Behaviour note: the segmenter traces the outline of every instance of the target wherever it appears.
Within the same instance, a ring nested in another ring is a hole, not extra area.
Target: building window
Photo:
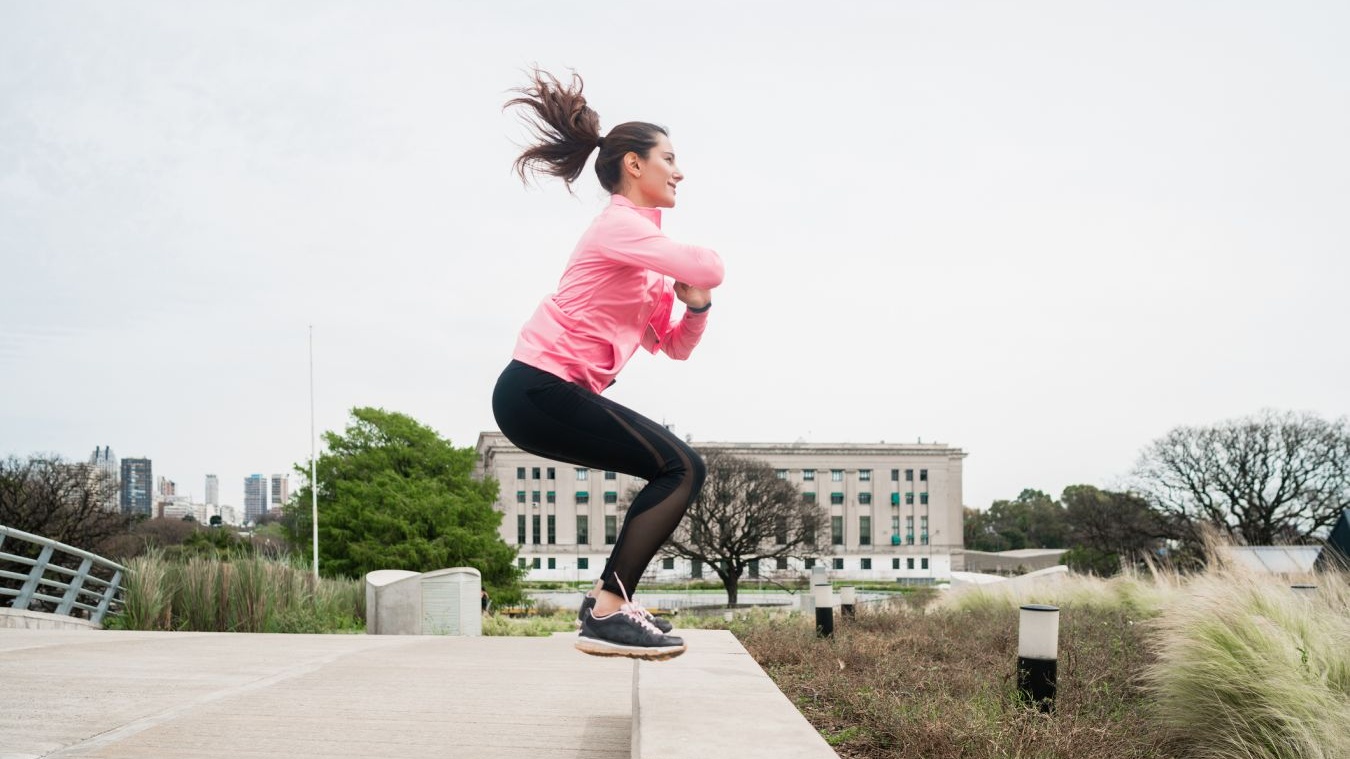
[[[526,491],[517,491],[517,503],[522,504],[526,502]]]
[[[844,570],[844,559],[841,557],[837,557],[832,560],[833,569],[838,570]]]
[[[527,564],[527,561],[525,557],[518,557],[517,564],[519,568],[526,568]]]
[[[787,542],[787,532],[788,534],[787,519],[784,517],[777,517],[775,520],[775,540],[777,545],[785,545]]]
[[[540,502],[541,492],[539,491],[531,491],[531,501],[536,504]]]
[[[922,516],[920,523],[920,530],[921,544],[926,545],[928,544],[928,516]]]
[[[906,558],[906,567],[909,571],[914,569],[914,558]]]
[[[546,503],[556,503],[556,498],[555,491],[546,491]]]
[[[905,495],[905,503],[908,505],[914,505],[914,492],[906,492]]]
[[[556,515],[548,515],[547,520],[547,544],[556,544]]]
[[[787,479],[787,469],[776,469],[776,477],[779,479]]]
[[[759,561],[756,559],[749,562],[749,574],[752,579],[757,579],[760,577],[759,568]]]
[[[580,570],[587,570],[589,567],[589,557],[578,557],[577,562],[577,568]]]
[[[842,505],[844,502],[844,494],[841,492],[831,492],[831,505]]]
[[[532,568],[537,570],[541,568],[541,559],[538,557],[534,557],[532,561]]]
[[[605,545],[612,545],[616,542],[617,528],[617,519],[615,515],[606,515],[605,520]]]
[[[831,469],[831,481],[838,482],[843,482],[843,470],[839,469]]]
[[[691,562],[691,577],[697,579],[703,577],[703,564],[701,560],[693,559]]]
[[[891,505],[899,505],[900,501],[900,495],[897,491],[897,493],[891,493]]]
[[[871,558],[862,558],[860,561],[860,568],[863,570],[872,570],[872,562]]]
[[[588,480],[588,476],[589,470],[584,468],[578,468],[575,470],[576,474],[576,481],[584,481]]]
[[[928,469],[920,469],[920,481],[928,481]]]
[[[604,480],[616,480],[617,476],[616,471],[605,471],[604,476]]]
[[[804,561],[804,568],[808,570],[814,568],[815,564],[815,558],[806,558]]]
[[[589,544],[588,526],[588,515],[576,515],[576,522],[577,544],[581,545],[585,545]]]
[[[920,503],[925,505],[928,504],[928,496],[929,496],[928,492],[920,492]]]
[[[532,543],[537,545],[541,543],[541,519],[540,515],[536,514],[532,516],[532,526],[533,530],[532,539]]]
[[[891,481],[899,481],[899,477],[900,471],[899,469],[891,469]]]
[[[872,494],[869,492],[858,493],[858,499],[860,504],[867,505],[872,504]]]
[[[813,481],[815,478],[815,470],[805,470],[805,468],[802,472],[802,477],[804,481]]]
[[[859,545],[871,545],[871,520],[870,516],[859,516]]]
[[[914,473],[913,469],[905,469],[905,481],[912,482]]]
[[[540,479],[541,471],[540,467],[532,467],[532,479],[536,480]]]
[[[788,561],[786,557],[777,557],[776,562],[776,568],[779,570],[786,570],[788,567]]]
[[[831,539],[832,545],[844,545],[843,524],[843,516],[831,516]]]
[[[589,490],[577,490],[577,503],[591,503],[591,494]]]
[[[517,473],[516,475],[517,479],[525,479],[526,475],[526,471],[525,467],[518,467],[516,471]]]
[[[522,514],[517,516],[517,543],[520,545],[524,545],[527,539],[526,534],[526,516]]]
[[[662,568],[665,570],[674,570],[674,558],[666,558],[662,560]]]
[[[604,504],[617,504],[617,492],[613,491],[606,491],[604,494]]]
[[[892,570],[900,570],[900,558],[893,558],[892,563]]]
[[[814,503],[816,499],[816,492],[802,492],[802,501],[806,503]]]
[[[872,482],[872,469],[858,469],[858,482]]]
[[[557,568],[556,565],[556,557],[548,557],[547,560],[547,568],[552,570]]]
[[[929,569],[929,558],[921,558],[921,569],[925,570]]]
[[[548,467],[546,471],[546,475],[547,479],[552,480],[556,479],[556,471],[554,467]]]
[[[914,544],[914,520],[913,516],[906,516],[906,543],[910,544]]]

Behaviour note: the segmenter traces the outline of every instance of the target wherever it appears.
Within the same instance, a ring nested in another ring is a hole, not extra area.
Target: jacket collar
[[[660,229],[661,223],[662,214],[661,209],[657,208],[639,207],[627,198],[617,193],[611,194],[611,206],[620,206],[632,209],[655,224]]]

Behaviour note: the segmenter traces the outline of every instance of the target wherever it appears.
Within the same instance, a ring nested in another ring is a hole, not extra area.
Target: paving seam
[[[68,756],[73,752],[101,749],[134,735],[181,717],[199,707],[216,701],[269,687],[277,683],[314,672],[338,660],[354,655],[365,653],[375,648],[398,648],[418,642],[419,637],[409,636],[410,640],[394,645],[373,646],[356,651],[344,651],[292,667],[284,671],[202,696],[188,703],[172,707],[155,714],[146,716],[49,753],[39,756],[56,758]]]

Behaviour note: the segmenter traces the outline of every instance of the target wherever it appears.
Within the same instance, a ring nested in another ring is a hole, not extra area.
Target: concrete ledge
[[[632,759],[704,759],[711,757],[798,759],[837,759],[837,755],[729,631],[677,630],[690,647],[684,655],[667,662],[634,662],[633,677]]]
[[[82,630],[102,630],[102,625],[87,620],[64,615],[7,608],[0,608],[0,629]]]

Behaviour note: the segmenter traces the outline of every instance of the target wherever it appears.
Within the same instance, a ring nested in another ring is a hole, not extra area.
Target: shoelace
[[[664,635],[649,619],[650,615],[643,607],[632,601],[622,583],[616,575],[615,579],[619,586],[625,602],[618,611],[628,616],[649,632],[656,635]]]

